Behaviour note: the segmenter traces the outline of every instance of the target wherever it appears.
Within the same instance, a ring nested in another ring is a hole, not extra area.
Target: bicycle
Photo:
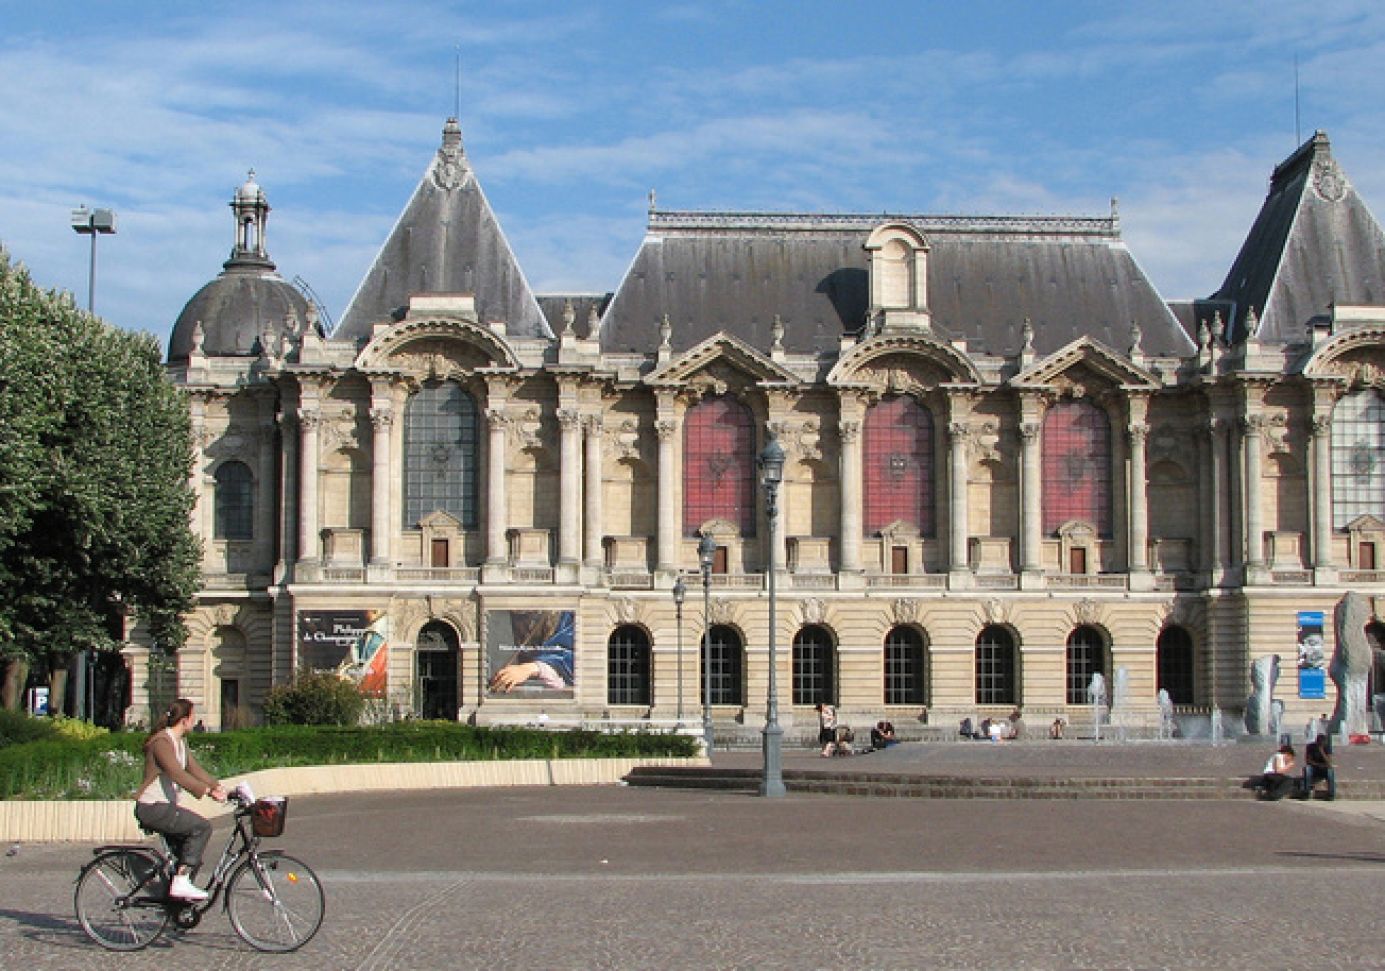
[[[193,902],[167,897],[167,890],[176,868],[176,854],[162,835],[163,851],[147,844],[113,844],[94,848],[94,858],[82,867],[75,884],[74,905],[82,930],[99,945],[112,951],[134,951],[148,946],[162,934],[170,922],[183,931],[194,929],[225,891],[223,906],[238,937],[259,951],[289,953],[311,941],[322,923],[326,899],[317,875],[302,861],[279,850],[260,851],[261,838],[281,836],[286,818],[287,798],[254,800],[247,789],[239,787],[227,795],[234,804],[233,827],[208,885],[206,900]]]

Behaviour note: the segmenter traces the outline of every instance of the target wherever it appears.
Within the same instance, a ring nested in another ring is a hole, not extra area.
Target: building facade
[[[277,274],[264,245],[269,206],[253,177],[234,195],[235,245],[222,273],[189,302],[169,337],[169,375],[189,396],[199,457],[192,474],[205,580],[176,661],[178,690],[198,700],[211,727],[257,720],[266,691],[310,666],[358,677],[377,713],[504,722],[698,721],[705,696],[719,735],[755,732],[762,723],[768,682],[771,562],[780,714],[790,733],[812,732],[814,703],[832,701],[858,726],[888,716],[902,731],[1024,711],[1029,723],[1090,722],[1093,674],[1107,681],[1113,721],[1140,731],[1158,723],[1162,688],[1191,733],[1215,709],[1239,721],[1256,657],[1280,655],[1279,696],[1293,724],[1332,705],[1296,667],[1317,612],[1330,656],[1332,610],[1346,589],[1385,590],[1385,236],[1317,134],[1273,171],[1268,198],[1222,288],[1206,300],[1172,304],[1158,294],[1122,241],[1117,210],[1098,218],[672,212],[650,207],[646,238],[615,291],[540,295],[530,291],[449,119],[440,147],[337,327],[328,333],[311,304]],[[756,459],[772,438],[787,454],[776,518],[768,519]],[[150,645],[129,648],[141,686]]]

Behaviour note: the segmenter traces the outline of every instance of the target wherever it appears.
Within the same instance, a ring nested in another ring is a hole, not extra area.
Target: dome
[[[269,205],[251,170],[245,183],[236,190],[230,205],[236,220],[235,244],[221,274],[203,287],[186,304],[173,327],[168,346],[168,363],[186,363],[198,340],[205,356],[248,356],[258,354],[260,336],[267,332],[281,337],[286,334],[286,317],[291,313],[297,318],[296,329],[307,325],[308,301],[297,289],[279,276],[263,245]]]
[[[259,267],[229,267],[223,273],[200,289],[186,304],[172,330],[168,347],[168,363],[186,363],[193,347],[198,323],[202,326],[202,354],[209,356],[249,356],[258,353],[259,336],[267,330],[277,335],[284,332],[286,315],[293,312],[300,328],[306,324],[308,302],[300,292],[276,273]]]

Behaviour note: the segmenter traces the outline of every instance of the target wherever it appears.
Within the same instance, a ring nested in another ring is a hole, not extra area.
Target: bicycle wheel
[[[131,951],[144,948],[162,933],[170,916],[162,901],[163,891],[158,862],[153,856],[133,850],[119,849],[102,854],[85,867],[79,878],[74,895],[75,911],[82,929],[96,943],[110,950]]]
[[[232,925],[238,936],[260,951],[287,952],[295,950],[308,942],[319,929],[324,915],[325,899],[321,885],[315,873],[297,858],[275,851],[254,855],[236,869],[227,885],[227,907]]]

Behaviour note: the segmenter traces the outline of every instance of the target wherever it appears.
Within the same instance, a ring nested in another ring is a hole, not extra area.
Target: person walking
[[[223,785],[200,766],[187,747],[186,736],[196,725],[194,702],[182,697],[172,702],[144,743],[145,771],[133,811],[141,827],[167,836],[177,856],[177,867],[168,891],[169,898],[193,902],[204,901],[209,894],[192,883],[191,876],[200,865],[211,831],[211,824],[200,815],[179,805],[180,793],[187,790],[199,799],[208,794],[217,802],[224,802],[228,795]]]

